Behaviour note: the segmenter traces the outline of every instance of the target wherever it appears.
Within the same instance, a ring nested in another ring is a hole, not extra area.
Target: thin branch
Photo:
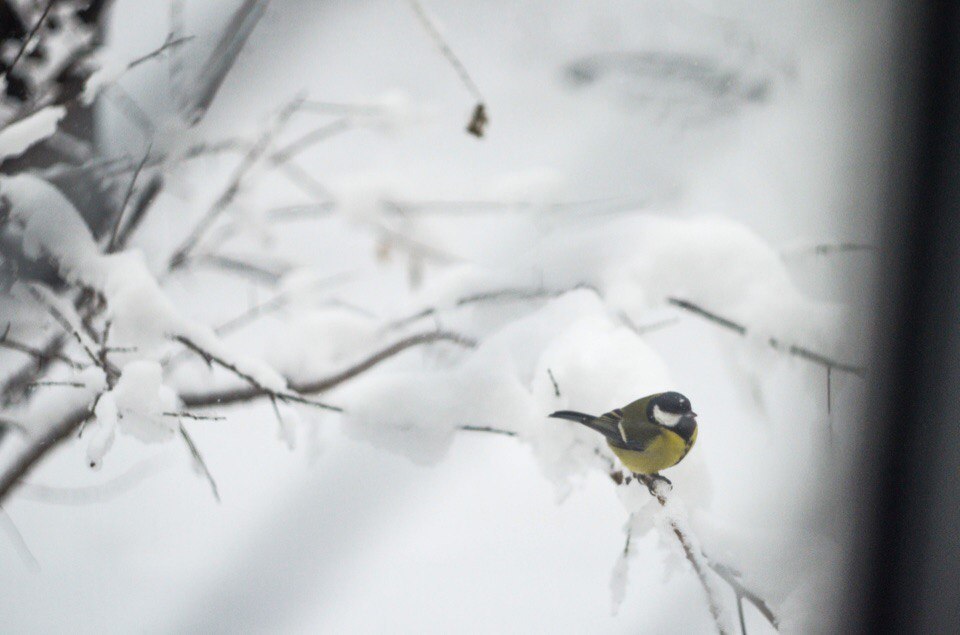
[[[784,257],[797,256],[802,256],[810,254],[817,256],[828,256],[843,253],[866,252],[877,251],[876,247],[869,244],[846,242],[830,243],[818,244],[811,246],[791,249],[784,253]]]
[[[18,497],[34,501],[63,505],[83,505],[100,503],[114,499],[130,491],[145,480],[171,465],[173,457],[170,453],[156,454],[133,465],[117,476],[93,485],[83,486],[51,486],[21,481],[17,493]]]
[[[0,476],[0,501],[4,500],[17,485],[22,478],[27,475],[52,448],[65,439],[70,437],[80,424],[93,415],[90,410],[85,406],[65,416],[62,420],[51,426],[38,437],[34,441]]]
[[[86,384],[78,382],[60,381],[36,381],[29,384],[30,387],[56,386],[61,387],[86,388]]]
[[[117,215],[106,249],[106,253],[112,253],[116,247],[120,229],[124,214],[132,196],[137,180],[149,157],[152,143],[147,146],[147,149],[142,159],[137,166],[134,172]]]
[[[244,0],[243,4],[234,12],[212,51],[201,68],[201,72],[194,83],[197,87],[197,93],[186,114],[191,124],[196,124],[202,119],[251,34],[266,10],[268,0]]]
[[[55,4],[55,0],[48,0],[47,4],[37,21],[24,39],[12,62],[3,74],[4,77],[11,75],[17,64],[23,56],[34,37],[40,28]]]
[[[189,234],[171,256],[168,267],[174,269],[182,265],[213,223],[230,204],[239,192],[243,180],[269,147],[275,137],[280,131],[299,106],[302,100],[298,98],[292,101],[281,110],[274,123],[265,130],[246,154],[234,172],[225,189]]]
[[[156,49],[130,62],[127,66],[127,71],[145,62],[158,57],[168,50],[178,47],[194,39],[196,36],[191,36],[175,37],[173,33],[169,33],[163,44]]]
[[[302,395],[323,393],[361,374],[382,362],[412,347],[442,341],[446,341],[470,348],[476,346],[476,341],[458,334],[441,331],[434,331],[407,337],[371,355],[357,363],[329,377],[312,381],[290,383],[292,390]],[[181,394],[181,399],[187,408],[199,408],[243,402],[272,395],[290,401],[298,401],[289,394],[280,395],[258,386],[249,386],[204,393]],[[302,402],[313,405],[317,403],[299,397]],[[331,406],[323,406],[329,409],[340,410]]]
[[[195,257],[194,262],[201,264],[206,264],[226,272],[242,275],[269,286],[277,285],[285,271],[275,271],[263,266],[237,258],[221,254],[209,253]]]
[[[495,301],[521,301],[559,297],[571,291],[582,289],[587,289],[600,294],[597,288],[587,283],[580,283],[570,288],[562,289],[526,288],[507,288],[473,294],[461,297],[454,303],[457,308],[474,304]],[[410,315],[387,324],[386,329],[397,329],[419,320],[439,313],[441,309],[434,307],[428,307]]]
[[[770,337],[767,341],[768,345],[778,351],[793,355],[822,366],[862,377],[866,376],[866,368],[848,363],[838,361],[804,347],[791,344],[787,344],[776,338]],[[694,303],[686,300],[671,297],[667,299],[669,303],[682,309],[700,316],[727,329],[735,332],[742,336],[747,336],[747,327],[742,324],[721,316]]]
[[[679,318],[669,318],[648,324],[639,326],[632,320],[626,312],[620,311],[618,315],[621,322],[636,334],[641,336],[651,332],[675,325],[679,322]]]
[[[313,394],[325,392],[342,383],[359,375],[389,358],[412,347],[443,341],[450,342],[466,348],[473,348],[477,346],[476,340],[459,334],[445,331],[432,331],[411,336],[399,341],[388,347],[372,355],[351,367],[326,379],[311,382],[293,383],[295,391],[305,394]]]
[[[27,434],[27,429],[24,425],[19,422],[15,421],[11,419],[0,417],[0,428],[6,429],[10,429],[15,430],[22,434]]]
[[[303,105],[304,111],[312,111],[324,114],[344,116],[376,116],[382,113],[384,109],[382,106],[367,104],[355,104],[324,102],[313,100],[306,100]]]
[[[166,417],[172,417],[180,419],[201,420],[219,421],[227,419],[223,416],[213,415],[201,415],[189,412],[181,411],[179,412],[164,412],[160,414]]]
[[[720,563],[713,562],[707,557],[707,562],[710,568],[732,588],[737,596],[750,602],[765,618],[775,629],[779,628],[779,618],[770,607],[765,600],[747,588],[741,583],[739,574],[729,567]]]
[[[518,432],[487,426],[463,425],[457,428],[458,430],[465,431],[489,433],[497,434],[512,437],[518,437]]]
[[[675,518],[668,517],[670,528],[680,544],[686,558],[693,568],[707,597],[710,611],[718,631],[722,635],[727,632],[723,623],[721,603],[708,579],[692,542]],[[649,475],[639,474],[634,474],[635,479],[644,485],[661,506],[666,508],[668,504],[667,495],[660,486],[661,480]]]
[[[107,375],[115,377],[119,375],[119,371],[115,368],[108,364],[104,364],[84,339],[79,330],[75,328],[68,318],[60,311],[50,299],[40,292],[38,288],[32,285],[28,285],[27,288],[31,294],[40,304],[44,305],[49,313],[67,334],[73,337],[94,364],[102,368]]]
[[[179,432],[194,460],[196,465],[202,472],[211,487],[212,493],[218,504],[221,500],[216,482],[211,473],[197,446],[181,422],[179,428]]]
[[[281,175],[285,177],[291,183],[300,189],[306,194],[323,203],[332,205],[333,193],[321,183],[310,173],[292,161],[288,161],[277,165]]]
[[[547,373],[552,384],[555,396],[559,398],[561,395],[558,383],[557,382],[551,369],[547,368]]]
[[[308,289],[312,291],[340,281],[350,277],[348,273],[340,273],[321,280],[316,281],[303,287],[288,289],[279,293],[272,298],[259,304],[253,306],[236,316],[214,328],[216,334],[221,335],[231,332],[263,316],[273,312],[285,306],[293,294]]]
[[[481,103],[485,101],[478,87],[462,63],[449,46],[428,14],[418,0],[408,0],[411,7],[441,53],[449,62],[466,88],[477,101]]]
[[[483,136],[485,127],[489,120],[487,115],[483,97],[478,87],[459,58],[455,55],[424,8],[418,0],[407,0],[423,26],[441,53],[449,62],[466,88],[477,101],[470,120],[467,126],[467,132],[479,138]]]
[[[342,118],[308,132],[282,148],[274,152],[267,157],[267,161],[275,166],[285,163],[310,147],[322,141],[352,129],[353,125],[350,119]]]
[[[40,570],[40,565],[36,558],[30,549],[23,536],[7,512],[0,506],[0,518],[3,522],[1,523],[5,528],[18,554],[25,565],[34,570]]]
[[[238,368],[235,364],[221,358],[206,350],[185,336],[178,336],[174,339],[182,344],[205,360],[210,365],[215,364],[231,372],[248,383],[255,396],[268,396],[272,398],[315,406],[324,409],[341,412],[341,408],[309,399],[294,393],[273,390],[265,386],[252,376]],[[199,404],[182,397],[186,406],[212,405],[214,404]],[[213,403],[224,403],[222,399]],[[299,389],[297,392],[306,392]]]
[[[5,348],[23,353],[32,357],[36,360],[38,366],[45,366],[55,361],[60,361],[77,370],[82,369],[83,365],[58,351],[55,346],[51,351],[50,345],[45,349],[40,349],[17,341],[11,340],[8,336],[10,324],[0,337],[0,347]]]
[[[147,182],[136,197],[128,221],[120,228],[115,244],[115,251],[125,248],[130,238],[142,222],[163,186],[163,177],[159,174],[154,174]]]

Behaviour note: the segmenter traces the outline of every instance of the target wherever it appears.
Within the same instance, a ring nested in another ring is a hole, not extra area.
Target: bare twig
[[[163,186],[163,177],[159,174],[153,174],[135,198],[128,221],[118,228],[118,234],[114,246],[115,252],[125,248],[130,238],[142,222]]]
[[[341,281],[349,277],[349,274],[341,273],[311,283],[302,287],[293,288],[279,293],[269,300],[251,307],[242,313],[214,328],[214,332],[221,335],[234,331],[256,319],[279,309],[286,305],[291,295],[307,289],[312,291]]]
[[[223,416],[213,415],[201,415],[189,412],[179,411],[181,412],[162,412],[162,416],[178,418],[179,419],[202,420],[218,421],[227,419]]]
[[[407,337],[371,355],[357,363],[329,377],[312,381],[290,383],[291,388],[301,395],[319,394],[327,391],[359,375],[386,360],[412,347],[435,342],[446,341],[470,348],[477,344],[474,340],[455,333],[439,331],[434,331]],[[243,402],[272,395],[283,400],[298,401],[288,394],[277,394],[258,386],[249,386],[204,393],[181,394],[181,399],[188,408],[199,408]],[[316,404],[301,397],[301,401],[310,404]],[[340,410],[331,406],[323,406],[329,409]]]
[[[60,361],[77,370],[82,369],[83,365],[58,351],[55,346],[53,349],[49,346],[44,349],[40,349],[17,341],[11,340],[8,336],[10,324],[0,337],[0,347],[5,348],[23,353],[32,357],[36,360],[38,366],[45,366],[54,361]]]
[[[29,384],[30,387],[42,387],[46,386],[63,387],[86,388],[86,384],[78,382],[60,381],[36,381]]]
[[[267,157],[267,161],[275,166],[285,163],[310,147],[322,141],[347,131],[354,127],[349,118],[342,118],[308,132]]]
[[[63,505],[83,505],[100,503],[114,499],[122,495],[171,464],[172,455],[168,452],[154,455],[135,464],[117,476],[93,485],[83,486],[52,486],[27,482],[21,482],[17,491],[18,497],[40,502]]]
[[[547,373],[552,384],[555,396],[560,397],[561,395],[558,383],[557,382],[551,369],[547,368]]]
[[[767,341],[770,347],[782,352],[799,357],[816,364],[861,377],[866,376],[866,368],[843,362],[838,361],[804,347],[791,344],[787,344],[776,338],[770,337]],[[700,316],[727,329],[735,332],[742,336],[747,336],[747,327],[737,322],[721,316],[694,303],[686,300],[671,297],[667,299],[669,303],[682,309]]]
[[[779,628],[779,618],[774,612],[764,599],[745,587],[740,580],[739,574],[729,567],[720,563],[714,562],[707,558],[708,566],[733,589],[742,606],[742,600],[747,600],[753,605],[775,629]],[[742,617],[742,608],[740,608],[741,615]]]
[[[216,482],[211,473],[197,446],[181,422],[179,428],[179,432],[194,460],[196,465],[201,471],[210,485],[213,495],[218,504],[221,500]]]
[[[455,55],[422,5],[418,0],[407,0],[423,26],[441,53],[449,62],[457,74],[462,83],[471,94],[477,102],[467,127],[469,133],[479,138],[483,136],[485,127],[489,120],[487,115],[483,95],[459,58]]]
[[[0,417],[0,428],[7,429],[15,430],[22,434],[26,434],[27,430],[26,426],[18,422],[11,419]]]
[[[107,376],[115,378],[119,376],[119,370],[107,363],[104,363],[84,339],[79,330],[76,329],[70,321],[55,305],[50,299],[40,292],[38,288],[32,285],[28,285],[27,288],[31,294],[40,304],[44,305],[49,313],[67,334],[73,337],[93,363],[103,369]]]
[[[132,69],[147,61],[158,57],[168,50],[178,47],[194,39],[195,36],[189,36],[175,37],[174,33],[169,33],[163,44],[156,49],[142,56],[131,61],[127,66],[127,70]]]
[[[286,105],[277,116],[273,124],[267,128],[246,154],[234,172],[225,189],[173,254],[170,259],[168,267],[172,269],[182,265],[213,223],[234,199],[239,192],[243,180],[249,172],[267,150],[275,137],[300,105],[302,99],[298,98]]]
[[[571,291],[582,289],[587,289],[600,294],[597,288],[587,283],[580,283],[570,288],[562,289],[526,288],[507,288],[473,294],[461,297],[455,303],[454,307],[461,307],[473,304],[495,301],[520,301],[559,297]],[[393,321],[386,326],[387,329],[394,329],[402,327],[419,320],[439,313],[440,309],[436,307],[428,307],[406,317]]]
[[[262,395],[281,400],[312,405],[324,409],[341,412],[341,408],[320,402],[308,399],[300,395],[284,391],[273,390],[260,383],[257,379],[241,370],[234,364],[208,351],[185,336],[177,336],[175,339],[197,354],[210,365],[215,364],[231,372],[248,383],[258,396]],[[198,404],[192,404],[183,398],[184,403],[189,406]]]
[[[1,523],[5,529],[23,563],[35,571],[40,569],[39,563],[30,549],[23,536],[7,512],[0,506],[0,517]]]
[[[477,101],[481,103],[485,101],[478,87],[462,63],[449,46],[424,8],[418,0],[408,0],[411,7],[441,53],[449,62],[466,88]]]
[[[818,244],[808,247],[804,247],[795,249],[791,249],[784,253],[784,257],[795,256],[801,256],[809,254],[820,256],[827,256],[842,253],[847,253],[876,251],[876,247],[868,244],[845,242],[839,243],[830,243]]]
[[[313,100],[306,100],[303,105],[304,111],[312,111],[324,114],[344,116],[375,116],[383,112],[383,107],[377,105],[367,104],[355,104],[324,102]]]
[[[502,435],[510,437],[516,437],[518,436],[517,432],[488,426],[462,425],[457,428],[458,430],[465,431],[490,433]]]
[[[202,66],[202,70],[195,83],[197,87],[195,96],[186,114],[189,121],[194,124],[202,119],[253,30],[265,12],[269,0],[244,0],[243,4],[235,11],[210,55]]]
[[[48,0],[47,4],[36,22],[24,39],[20,47],[9,66],[3,74],[4,77],[9,76],[13,71],[20,60],[26,51],[29,45],[47,17],[55,4],[55,0]]]
[[[0,501],[3,501],[25,475],[29,473],[48,452],[61,441],[71,436],[81,423],[91,416],[91,411],[85,406],[67,415],[60,421],[52,425],[40,434],[16,459],[0,476]]]
[[[143,157],[137,166],[133,174],[123,200],[119,208],[106,249],[106,253],[112,253],[116,247],[120,228],[124,217],[124,213],[131,198],[138,178],[146,163],[150,155],[150,150],[153,144],[150,144],[145,152]]]
[[[679,322],[679,318],[669,318],[641,326],[636,325],[626,312],[620,311],[618,315],[621,322],[637,335],[642,335],[671,326]]]
[[[225,272],[243,275],[253,280],[269,286],[277,285],[285,271],[276,271],[260,265],[234,257],[221,254],[210,253],[197,256],[193,262],[210,265]]]

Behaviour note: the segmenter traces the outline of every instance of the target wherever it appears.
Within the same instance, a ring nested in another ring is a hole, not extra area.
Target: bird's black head
[[[674,431],[684,439],[689,442],[697,427],[696,414],[692,410],[690,400],[682,394],[675,392],[665,392],[651,398],[648,407],[648,419],[655,424]]]
[[[662,412],[677,415],[691,414],[692,407],[689,399],[683,395],[677,392],[665,392],[658,395],[651,400],[652,405],[656,405]]]

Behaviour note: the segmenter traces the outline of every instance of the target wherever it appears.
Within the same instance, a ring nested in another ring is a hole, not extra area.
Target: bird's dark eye
[[[688,398],[681,394],[676,392],[666,392],[659,396],[657,400],[657,404],[662,411],[673,414],[685,414],[691,412],[691,404]]]

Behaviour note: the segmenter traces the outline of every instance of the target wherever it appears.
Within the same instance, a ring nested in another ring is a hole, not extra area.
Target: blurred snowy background
[[[89,318],[94,335],[111,323],[105,373],[70,342],[64,352],[86,370],[55,362],[32,384],[1,410],[0,467],[7,475],[70,410],[96,408],[80,439],[73,432],[3,497],[0,602],[4,632],[714,632],[706,595],[655,500],[636,483],[617,486],[610,477],[609,454],[595,434],[544,416],[565,407],[597,414],[658,390],[676,389],[690,397],[700,420],[699,441],[686,461],[669,472],[680,516],[711,562],[734,568],[741,585],[766,601],[783,633],[827,629],[844,556],[846,462],[862,433],[862,376],[843,367],[828,366],[790,351],[792,345],[859,369],[867,361],[877,234],[876,196],[891,12],[882,2],[500,2],[433,1],[422,4],[479,89],[491,120],[481,140],[464,131],[476,103],[407,2],[116,0],[101,20],[103,44],[84,60],[87,78],[74,102],[93,104],[88,146],[52,126],[63,113],[37,99],[38,119],[11,133],[18,111],[8,106],[0,136],[5,244],[21,244],[24,260],[50,263],[52,275],[5,277],[0,316],[9,340],[38,346],[63,332],[48,304],[79,325],[75,284],[99,289],[107,303]],[[93,167],[104,198],[117,206],[144,156],[132,201],[152,197],[141,222],[112,256],[109,219],[84,218],[50,188],[70,169],[17,158],[33,142],[78,148],[75,165]],[[341,408],[340,414],[278,397],[215,405],[208,395],[250,385],[188,350],[191,340],[278,393],[311,387],[402,341],[410,346],[312,398]],[[182,421],[214,482],[219,501],[167,410],[224,418]],[[246,28],[221,84],[215,81],[222,32]],[[734,590],[711,571],[730,633],[739,630]],[[0,350],[4,382],[35,360],[19,351]],[[743,603],[749,633],[775,632],[756,606]],[[693,305],[746,327],[745,335],[689,310]],[[35,21],[47,3],[13,2]],[[127,66],[166,43],[175,43],[155,58]],[[0,50],[8,67],[16,47]]]

